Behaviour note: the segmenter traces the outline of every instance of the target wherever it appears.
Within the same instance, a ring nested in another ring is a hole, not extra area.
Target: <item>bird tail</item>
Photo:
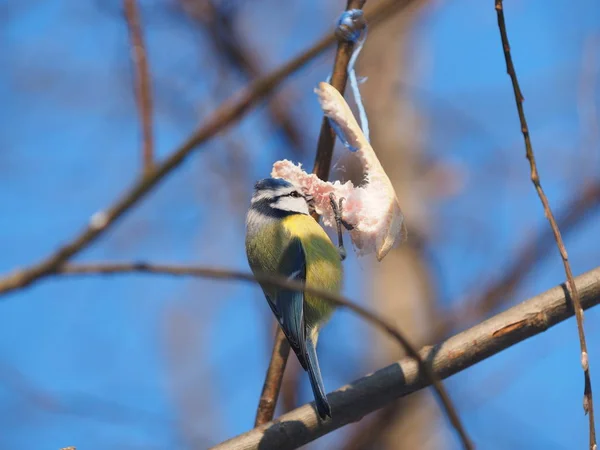
[[[309,377],[315,400],[317,411],[322,420],[327,417],[331,417],[331,410],[325,391],[317,357],[316,346],[313,339],[306,339],[307,365],[307,370]]]

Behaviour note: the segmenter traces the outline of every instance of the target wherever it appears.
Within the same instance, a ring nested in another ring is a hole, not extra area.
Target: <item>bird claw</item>
[[[341,261],[344,261],[347,255],[343,242],[342,230],[342,226],[349,231],[355,228],[342,218],[343,212],[343,203],[345,198],[341,197],[338,202],[334,193],[329,193],[330,204],[333,211],[338,237],[338,250],[340,257]]]

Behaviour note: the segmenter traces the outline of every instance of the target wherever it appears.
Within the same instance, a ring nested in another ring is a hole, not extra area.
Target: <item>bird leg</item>
[[[347,255],[343,242],[342,225],[349,231],[353,229],[354,227],[342,218],[343,210],[343,203],[345,199],[343,197],[339,199],[339,202],[337,202],[334,193],[330,193],[329,197],[334,216],[336,223],[337,232],[338,236],[338,250],[341,260],[344,261]]]

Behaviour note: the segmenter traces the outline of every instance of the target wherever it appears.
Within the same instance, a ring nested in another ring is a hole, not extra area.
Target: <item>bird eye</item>
[[[299,192],[295,191],[294,191],[290,193],[290,196],[294,198],[298,198],[302,196],[301,195]]]

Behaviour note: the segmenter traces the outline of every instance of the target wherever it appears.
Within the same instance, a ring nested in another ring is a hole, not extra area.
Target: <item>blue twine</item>
[[[345,41],[352,42],[356,44],[348,65],[347,71],[349,78],[351,89],[353,93],[359,114],[361,128],[368,142],[370,142],[370,136],[368,118],[362,100],[359,87],[359,84],[365,81],[365,79],[358,80],[355,71],[355,64],[365,42],[367,35],[367,25],[365,20],[363,11],[359,9],[352,9],[343,12],[338,20],[336,31],[336,36],[340,39]],[[357,150],[350,146],[345,137],[340,135],[339,127],[332,125],[332,127],[338,135],[346,147],[353,151]],[[329,75],[328,80],[332,77]]]
[[[349,143],[348,139],[345,134],[341,127],[334,121],[330,118],[328,118],[330,125],[344,146],[349,150],[353,152],[357,152],[358,148],[353,146]]]
[[[356,42],[361,36],[362,31],[366,28],[366,22],[364,18],[364,12],[360,9],[351,9],[343,12],[338,20],[335,35],[341,40],[351,42]]]

